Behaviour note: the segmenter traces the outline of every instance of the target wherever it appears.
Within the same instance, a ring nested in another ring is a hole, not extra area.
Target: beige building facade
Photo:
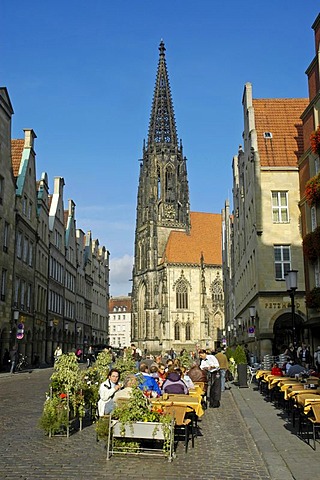
[[[252,95],[252,85],[248,83],[244,87],[243,102],[244,124],[243,139],[244,143],[233,160],[233,204],[234,208],[232,216],[227,202],[223,213],[224,237],[224,264],[226,308],[226,336],[229,344],[246,342],[253,356],[261,359],[266,354],[280,354],[283,345],[293,341],[293,320],[291,299],[286,289],[285,274],[291,270],[298,270],[298,285],[295,294],[295,317],[296,342],[302,342],[306,317],[304,276],[299,201],[300,196],[299,183],[298,160],[302,145],[301,126],[300,117],[307,103],[306,99],[254,99]]]

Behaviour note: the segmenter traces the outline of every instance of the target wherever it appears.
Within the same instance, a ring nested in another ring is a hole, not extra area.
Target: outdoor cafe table
[[[205,413],[202,407],[201,402],[198,397],[190,395],[179,394],[168,394],[168,398],[164,399],[163,396],[157,398],[151,399],[151,403],[154,405],[168,406],[177,405],[181,406],[190,407],[194,409],[196,416],[200,417]]]
[[[256,375],[256,379],[258,379],[262,377],[264,378],[265,375],[271,374],[271,370],[257,370]]]
[[[306,414],[310,411],[312,402],[313,403],[320,403],[320,389],[318,390],[312,390],[313,393],[304,392],[298,393],[295,396],[295,401],[297,405],[298,406],[302,408],[303,408],[304,413]]]

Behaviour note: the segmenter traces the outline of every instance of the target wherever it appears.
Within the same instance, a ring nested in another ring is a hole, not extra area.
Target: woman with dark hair
[[[111,369],[108,375],[107,380],[100,385],[99,390],[99,394],[100,398],[98,402],[98,408],[99,416],[106,415],[112,413],[115,407],[115,403],[113,399],[114,395],[118,391],[122,388],[122,384],[119,383],[120,375],[119,370],[115,369]]]

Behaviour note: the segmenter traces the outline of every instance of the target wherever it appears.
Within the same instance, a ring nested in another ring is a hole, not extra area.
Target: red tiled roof
[[[13,174],[16,178],[18,175],[21,161],[23,149],[24,149],[24,139],[12,139],[11,142],[11,158],[13,170]]]
[[[203,254],[205,264],[218,265],[222,265],[222,216],[219,214],[195,212],[190,212],[191,226],[190,234],[184,232],[172,231],[169,237],[164,254],[163,259],[169,263],[179,263],[200,264],[201,260],[201,255]]]
[[[126,307],[126,312],[122,312],[125,313],[131,313],[132,305],[132,301],[130,297],[126,297],[122,296],[123,297],[116,297],[110,298],[109,303],[109,310],[110,314],[112,312],[114,307]]]
[[[258,145],[261,166],[297,166],[298,159],[304,151],[303,146],[302,123],[300,117],[303,112],[309,103],[308,99],[300,98],[291,98],[287,99],[253,99],[254,112],[255,118],[255,125],[257,133]],[[264,132],[270,132],[273,138],[264,138]]]

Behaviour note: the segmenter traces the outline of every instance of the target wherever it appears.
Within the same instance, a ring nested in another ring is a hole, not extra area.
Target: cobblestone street
[[[146,478],[151,479],[197,479],[220,480],[237,479],[266,480],[270,478],[264,463],[246,426],[230,391],[224,392],[220,409],[208,409],[199,424],[200,434],[195,440],[195,449],[190,447],[186,455],[182,444],[178,446],[176,458],[170,463],[159,457],[113,457],[110,461],[106,461],[106,453],[103,442],[96,443],[94,425],[84,428],[82,432],[77,432],[68,439],[64,437],[47,438],[37,426],[49,381],[53,369],[46,369],[12,375],[0,375],[0,404],[1,410],[0,431],[1,435],[0,450],[0,479],[79,479],[136,479]]]

